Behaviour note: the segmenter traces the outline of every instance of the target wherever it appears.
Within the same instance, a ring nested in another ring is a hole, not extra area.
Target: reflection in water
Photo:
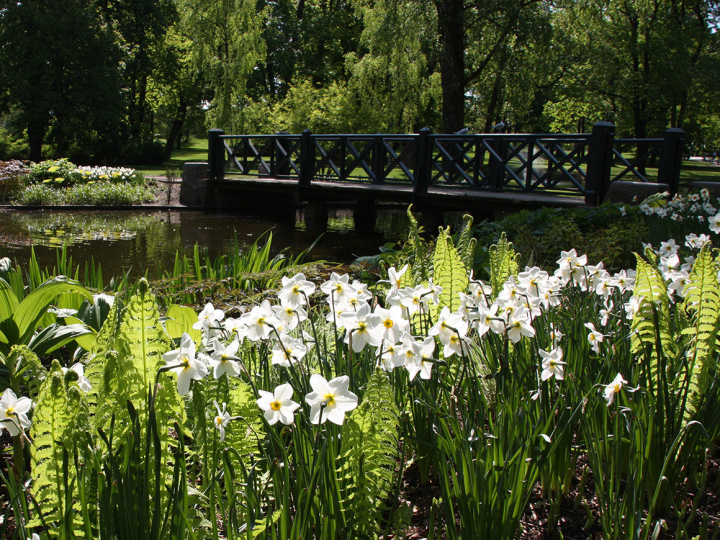
[[[33,246],[42,267],[53,267],[56,262],[56,249],[68,245],[68,254],[76,265],[91,260],[101,263],[104,276],[120,275],[123,270],[131,269],[131,275],[138,276],[147,268],[153,277],[163,270],[171,270],[176,251],[190,256],[196,243],[212,257],[229,253],[233,249],[235,235],[242,246],[250,246],[263,233],[272,229],[274,254],[286,248],[295,255],[309,247],[321,234],[306,228],[302,210],[297,211],[295,223],[237,215],[207,214],[191,211],[162,212],[145,210],[134,211],[3,211],[0,227],[0,257],[9,256],[25,266]],[[403,208],[380,208],[373,234],[355,234],[352,209],[329,209],[328,230],[310,254],[309,259],[348,262],[358,256],[376,254],[383,243],[403,239],[407,230],[407,218]]]

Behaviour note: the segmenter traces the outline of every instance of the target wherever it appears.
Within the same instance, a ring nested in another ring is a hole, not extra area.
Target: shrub
[[[11,161],[0,161],[0,200],[8,200],[25,186],[25,178],[29,170],[22,161],[16,160]]]
[[[81,184],[62,189],[49,189],[43,184],[30,185],[21,192],[16,199],[19,204],[28,205],[91,205],[114,206],[139,204],[154,201],[153,191],[144,186],[137,186],[122,184],[98,183],[96,184]]]

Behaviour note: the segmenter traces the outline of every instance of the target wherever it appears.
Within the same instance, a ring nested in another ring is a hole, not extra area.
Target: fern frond
[[[352,413],[343,429],[343,455],[342,464],[338,471],[338,475],[344,487],[342,505],[348,527],[358,538],[377,538],[382,515],[386,506],[384,502],[391,490],[398,454],[399,412],[395,404],[393,391],[386,374],[378,369],[371,377],[361,405]]]
[[[490,272],[493,300],[502,291],[505,283],[510,276],[516,276],[518,271],[517,256],[512,243],[507,240],[506,233],[503,232],[498,242],[489,248]]]
[[[672,358],[677,354],[677,345],[672,333],[670,324],[669,301],[666,285],[660,272],[657,267],[655,255],[650,249],[645,251],[650,263],[636,253],[637,264],[636,271],[636,281],[633,293],[637,299],[639,307],[633,318],[631,329],[631,349],[633,353],[641,352],[648,345],[652,351],[652,357],[651,376],[654,382],[658,381],[658,369],[661,362],[661,357]]]
[[[468,270],[472,269],[474,264],[475,248],[478,240],[473,237],[472,224],[473,226],[473,217],[470,215],[463,215],[463,222],[460,228],[457,244],[458,253],[463,263]]]
[[[446,306],[453,312],[457,310],[461,304],[459,293],[466,291],[468,284],[468,270],[461,259],[447,229],[441,229],[436,242],[434,257],[434,283],[442,287],[438,309]]]
[[[697,256],[684,291],[683,310],[688,313],[690,325],[683,329],[682,334],[690,336],[688,356],[689,364],[689,394],[688,404],[685,410],[685,422],[694,415],[701,400],[708,381],[709,366],[716,350],[720,312],[720,286],[718,282],[717,273],[711,250],[710,243],[706,243]]]
[[[407,210],[407,214],[409,221],[409,230],[407,244],[409,245],[411,252],[409,263],[411,265],[410,272],[413,282],[413,286],[427,281],[432,274],[432,261],[429,256],[429,245],[421,236],[423,228],[419,226],[412,212],[412,203]]]
[[[36,405],[30,433],[34,443],[31,448],[32,482],[32,491],[47,523],[60,523],[65,512],[66,498],[63,470],[63,441],[68,435],[70,427],[67,396],[64,383],[64,376],[56,360],[49,374],[41,388]],[[39,516],[34,516],[27,526],[33,527],[41,525]]]

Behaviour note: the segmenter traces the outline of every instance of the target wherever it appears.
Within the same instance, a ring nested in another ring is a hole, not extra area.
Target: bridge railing
[[[673,193],[678,191],[684,132],[677,129],[669,129],[661,139],[615,139],[613,124],[598,121],[590,134],[433,134],[427,127],[411,135],[363,134],[315,135],[307,130],[301,134],[226,135],[220,130],[209,130],[209,160],[211,177],[215,180],[248,177],[297,181],[299,189],[320,182],[339,182],[404,185],[412,187],[414,195],[423,196],[431,187],[446,190],[481,190],[580,196],[593,205],[602,202],[611,182],[619,180],[654,181],[667,183]],[[656,176],[648,175],[648,167],[658,171]]]

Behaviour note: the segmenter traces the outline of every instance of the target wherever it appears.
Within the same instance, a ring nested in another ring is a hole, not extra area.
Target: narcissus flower
[[[26,397],[17,398],[12,389],[8,388],[4,392],[0,398],[0,426],[8,430],[11,436],[18,436],[21,430],[28,429],[32,424],[27,415],[32,406],[32,401]]]
[[[298,308],[306,304],[306,298],[315,292],[316,286],[311,282],[306,280],[304,274],[300,273],[291,278],[283,277],[282,282],[283,287],[277,295],[283,306],[293,308]]]
[[[563,352],[558,346],[549,352],[539,348],[539,353],[542,358],[542,366],[543,370],[541,374],[541,378],[544,382],[550,378],[554,377],[558,380],[564,380],[564,365],[567,365],[562,360],[563,356]]]
[[[592,348],[595,353],[599,354],[600,350],[599,349],[600,343],[603,342],[604,338],[603,334],[597,331],[596,330],[593,323],[585,323],[585,327],[589,329],[590,331],[587,338]]]
[[[343,425],[345,417],[345,413],[355,409],[358,403],[358,398],[353,392],[349,391],[349,376],[341,376],[328,381],[319,374],[313,374],[310,379],[310,384],[314,391],[306,395],[306,402],[311,406],[310,419],[313,424],[321,424],[328,420],[338,425]]]
[[[173,366],[169,371],[175,372],[177,376],[178,391],[180,395],[185,395],[189,390],[191,380],[202,380],[208,373],[208,369],[206,365],[195,357],[195,343],[187,333],[182,334],[180,348],[164,354],[163,358],[168,366]]]
[[[258,406],[264,411],[264,416],[270,425],[273,425],[279,421],[286,425],[291,424],[294,419],[294,412],[299,408],[299,404],[291,400],[293,396],[293,387],[289,384],[284,384],[275,388],[273,393],[261,390],[258,391],[261,397],[257,401]]]
[[[217,402],[218,401],[214,401],[214,406],[216,407],[218,414],[214,419],[214,423],[215,427],[219,430],[220,434],[220,440],[224,442],[225,436],[225,428],[229,423],[231,418],[229,414],[226,410],[226,403],[222,403],[222,411]]]
[[[215,339],[212,341],[213,351],[209,357],[208,362],[213,369],[213,374],[215,379],[219,379],[224,374],[236,377],[240,375],[240,367],[237,361],[238,357],[236,356],[240,343],[237,339],[233,340],[226,348],[219,340]]]
[[[607,406],[610,406],[613,402],[616,394],[618,394],[622,389],[624,384],[627,384],[627,380],[626,382],[619,372],[614,380],[610,384],[606,386],[604,392],[604,396],[607,402]]]

